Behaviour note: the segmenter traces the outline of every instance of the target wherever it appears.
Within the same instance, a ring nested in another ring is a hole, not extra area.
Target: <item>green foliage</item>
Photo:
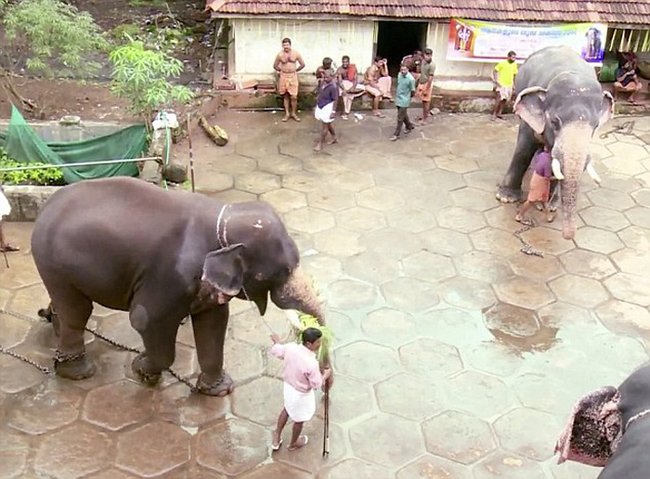
[[[43,74],[50,77],[56,74],[67,73],[77,76],[87,76],[100,67],[98,63],[91,61],[92,55],[107,49],[108,44],[102,35],[100,29],[88,12],[78,12],[76,7],[57,0],[22,0],[7,5],[4,14],[5,37],[11,47],[26,54],[26,67],[33,73]]]
[[[64,185],[65,183],[62,170],[58,168],[43,168],[40,169],[4,172],[0,172],[0,184],[11,185],[34,185],[45,186]],[[0,149],[0,168],[6,168],[28,166],[38,166],[44,164],[36,162],[25,163],[10,159],[2,149]]]
[[[136,24],[122,24],[113,28],[110,32],[115,41],[120,42],[128,42],[130,37],[136,37],[140,32],[140,27]]]
[[[132,111],[142,116],[145,121],[149,126],[153,111],[168,107],[174,102],[188,103],[194,95],[187,87],[171,84],[167,79],[179,77],[183,70],[183,65],[181,61],[170,56],[166,53],[146,49],[143,42],[131,40],[129,44],[117,48],[110,53],[110,59],[113,64],[113,79],[111,88],[117,95],[130,101]]]
[[[331,330],[325,326],[320,325],[316,317],[298,311],[301,326],[298,335],[297,341],[302,344],[302,332],[308,328],[315,328],[320,330],[322,334],[321,345],[317,355],[319,362],[323,361],[331,346],[334,336]]]

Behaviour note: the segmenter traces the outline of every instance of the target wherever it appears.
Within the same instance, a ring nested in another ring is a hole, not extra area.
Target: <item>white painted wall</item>
[[[294,48],[300,52],[306,64],[302,77],[308,77],[314,73],[324,57],[328,56],[334,59],[335,65],[339,67],[342,55],[349,55],[352,61],[362,73],[372,61],[374,22],[368,21],[306,20],[246,19],[232,19],[234,35],[234,69],[231,69],[231,75],[236,80],[256,79],[260,80],[273,78],[273,62],[281,47],[281,38],[290,37]]]

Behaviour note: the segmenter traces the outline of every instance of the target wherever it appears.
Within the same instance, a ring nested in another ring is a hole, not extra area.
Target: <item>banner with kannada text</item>
[[[503,60],[509,51],[515,51],[519,60],[524,60],[534,52],[548,46],[566,45],[578,53],[588,62],[596,66],[601,65],[604,57],[607,32],[607,25],[600,23],[569,23],[532,26],[460,19],[455,18],[450,21],[447,60],[489,62]]]

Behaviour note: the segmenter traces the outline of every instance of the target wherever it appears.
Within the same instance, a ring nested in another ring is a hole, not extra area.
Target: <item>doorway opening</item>
[[[424,50],[426,47],[426,39],[428,26],[428,22],[390,21],[379,21],[377,34],[376,55],[381,56],[387,59],[390,73],[394,78],[397,75],[401,61],[406,55],[412,54],[415,49]]]

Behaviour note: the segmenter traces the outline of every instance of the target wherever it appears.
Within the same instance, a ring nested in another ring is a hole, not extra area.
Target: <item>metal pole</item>
[[[111,160],[103,160],[92,162],[70,163],[57,165],[53,164],[46,165],[0,168],[0,172],[19,171],[50,168],[61,168],[85,166],[90,166],[104,164],[110,164],[129,163],[143,161],[159,161],[163,159],[160,157],[144,157],[146,158]]]
[[[190,118],[190,114],[188,112],[187,119],[188,140],[189,146],[190,170],[191,184],[192,192],[195,193],[195,178],[194,169],[193,154],[191,134]]]

